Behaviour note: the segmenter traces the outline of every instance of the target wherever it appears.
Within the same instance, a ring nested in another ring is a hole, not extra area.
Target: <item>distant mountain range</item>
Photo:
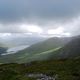
[[[32,61],[41,60],[56,59],[61,59],[72,58],[76,57],[77,59],[80,55],[80,36],[76,36],[78,37],[71,37],[57,38],[56,37],[52,38],[49,39],[38,43],[31,46],[23,50],[16,52],[18,53],[12,54],[11,54],[3,56],[0,57],[0,63],[16,62],[23,63]]]

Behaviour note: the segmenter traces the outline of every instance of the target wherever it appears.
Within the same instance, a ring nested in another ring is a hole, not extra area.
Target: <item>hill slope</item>
[[[31,78],[26,75],[28,74],[34,74],[35,76],[35,72],[37,74],[42,73],[40,74],[45,74],[49,76],[52,76],[57,74],[57,76],[56,80],[80,80],[80,58],[76,59],[72,59],[64,60],[53,60],[41,61],[29,63],[27,64],[28,63],[24,64],[6,64],[0,65],[0,80],[36,80],[38,79],[33,77]]]
[[[68,58],[79,57],[80,55],[80,36],[78,36],[76,37],[72,38],[74,39],[70,38],[52,38],[47,40],[43,42],[38,43],[34,45],[33,45],[30,47],[24,50],[20,51],[17,53],[4,56],[3,55],[0,59],[0,62],[4,63],[7,62],[15,62],[24,63],[25,62],[26,63],[27,62],[39,60],[43,60],[54,59],[61,59]]]
[[[54,58],[73,58],[73,57],[79,57],[80,56],[80,36],[75,37],[73,40],[72,40],[62,48],[61,49],[55,52],[55,55],[53,54],[52,57],[54,59]],[[54,53],[54,52],[53,53]]]
[[[29,53],[36,54],[34,53],[39,53],[53,49],[60,47],[62,47],[66,44],[72,39],[67,37],[62,38],[54,37],[55,38],[51,38],[42,42],[35,44],[31,46],[24,50],[22,51],[26,53],[26,52]]]
[[[27,60],[42,60],[55,59],[62,59],[71,58],[75,58],[80,57],[80,36],[76,36],[78,37],[75,37],[69,42],[62,47],[63,46],[57,46],[57,48],[53,47],[53,49],[48,50],[38,53],[36,53],[29,57]],[[26,59],[26,57],[24,57],[23,60],[24,62]]]
[[[37,60],[43,60],[48,58],[51,54],[48,54],[55,51],[62,47],[69,42],[71,38],[51,38],[49,39],[44,41],[33,45],[29,47],[14,54],[11,54],[3,56],[0,57],[0,61],[1,63],[8,62],[27,62]]]

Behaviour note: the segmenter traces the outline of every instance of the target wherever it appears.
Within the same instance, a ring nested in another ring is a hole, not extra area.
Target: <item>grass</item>
[[[57,47],[59,48],[52,49],[41,53],[37,53],[36,55],[40,55],[49,54],[52,52],[54,52],[60,49],[62,47]]]
[[[14,63],[8,64],[4,64],[0,65],[0,80],[37,80],[33,78],[34,79],[26,77],[25,74],[30,73],[44,73],[50,75],[58,74],[58,80],[80,80],[80,58],[76,58],[78,59],[71,59],[57,60],[53,60],[39,61],[35,61],[30,63],[18,64]]]

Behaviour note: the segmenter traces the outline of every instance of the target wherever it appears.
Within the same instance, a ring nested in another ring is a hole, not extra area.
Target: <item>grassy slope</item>
[[[0,80],[37,80],[35,79],[31,79],[24,76],[26,73],[36,73],[34,72],[38,73],[36,72],[41,73],[45,73],[49,75],[58,74],[58,76],[59,80],[80,80],[80,58],[76,58],[78,59],[74,59],[62,60],[52,60],[44,61],[32,62],[28,64],[27,65],[29,66],[25,66],[25,64],[8,64],[0,65]]]
[[[23,53],[15,54],[7,55],[0,58],[0,63],[14,62],[21,63],[33,61],[38,60],[43,60],[48,59],[48,57],[52,55],[53,54],[55,54],[53,53],[61,48],[62,47],[58,47],[58,48],[53,49],[39,53],[33,54],[24,53],[23,51]]]
[[[21,57],[19,57],[18,62],[22,63],[27,62],[39,60],[46,60],[52,55],[54,55],[54,52],[60,49],[62,47],[58,47],[58,48],[53,49],[43,52],[34,54],[26,55],[25,55]]]
[[[33,53],[31,54],[39,53],[53,49],[64,46],[66,44],[72,39],[70,38],[61,38],[53,37],[55,38],[51,38],[47,40],[43,41],[33,45],[22,51],[22,52],[27,53],[31,53],[29,54]],[[21,52],[21,51],[20,50],[20,52]]]
[[[79,37],[77,38],[75,38],[70,42],[62,48],[61,47],[65,44],[66,40],[65,38],[61,39],[63,38],[52,38],[40,43],[38,43],[34,45],[33,45],[27,49],[17,52],[19,53],[3,56],[1,56],[0,61],[0,63],[11,62],[17,62],[21,63],[33,61],[38,60],[54,59],[59,59],[68,58],[80,56],[80,46],[79,48],[80,44],[80,40]]]
[[[42,61],[44,57],[44,59],[48,58],[48,56],[52,55],[55,49],[56,49],[63,46],[64,45],[69,41],[71,40],[68,38],[50,38],[50,39],[43,41],[39,43],[35,44],[24,50],[20,51],[15,54],[5,55],[7,56],[1,56],[0,59],[0,63],[4,63],[13,62],[20,62],[20,63],[22,62],[26,62],[33,61],[37,59],[41,60],[42,58]]]

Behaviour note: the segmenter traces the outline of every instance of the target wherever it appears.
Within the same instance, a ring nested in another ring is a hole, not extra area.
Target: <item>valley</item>
[[[71,36],[70,40],[68,37],[68,40],[64,38],[65,39],[57,38],[52,38],[41,42],[30,46],[26,48],[26,47],[14,48],[11,50],[17,50],[17,52],[13,54],[1,55],[0,58],[0,80],[80,80],[80,51],[79,47],[80,49],[80,36],[79,36],[72,38]],[[1,48],[2,51],[5,48]]]

